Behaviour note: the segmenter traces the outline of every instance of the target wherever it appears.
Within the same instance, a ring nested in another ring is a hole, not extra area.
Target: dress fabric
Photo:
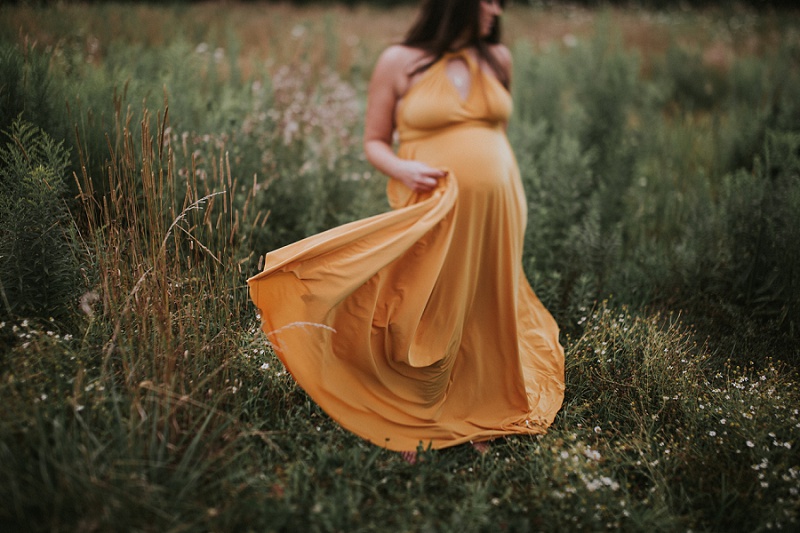
[[[449,172],[432,193],[415,194],[397,180],[389,180],[387,191],[392,211],[331,229],[266,254],[264,271],[248,280],[252,300],[260,310],[263,330],[279,357],[301,387],[340,425],[376,445],[398,451],[445,447],[507,435],[544,433],[563,403],[564,387],[564,352],[558,340],[558,326],[533,292],[521,268],[527,207],[517,165],[503,127],[511,112],[511,98],[506,89],[467,52],[448,54],[425,71],[398,104],[396,119],[400,158],[418,160]],[[464,60],[471,74],[468,95],[463,98],[447,74],[448,62]]]

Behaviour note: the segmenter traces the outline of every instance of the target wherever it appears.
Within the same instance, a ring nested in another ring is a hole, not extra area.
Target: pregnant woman
[[[527,208],[518,167],[504,130],[511,112],[511,60],[509,50],[499,42],[502,0],[427,0],[402,44],[390,46],[379,57],[369,87],[364,146],[368,161],[390,178],[387,191],[393,211],[341,226],[268,253],[264,271],[249,280],[251,297],[260,310],[265,331],[278,356],[303,389],[340,425],[375,444],[401,453],[412,462],[419,447],[437,449],[469,442],[476,444],[504,435],[544,433],[562,405],[564,390],[564,355],[555,321],[534,294],[521,268]]]

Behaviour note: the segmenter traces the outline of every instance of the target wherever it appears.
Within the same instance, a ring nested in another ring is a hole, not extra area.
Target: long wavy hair
[[[482,38],[480,34],[480,4],[482,0],[424,0],[417,18],[407,33],[403,42],[404,45],[421,49],[428,53],[432,60],[421,65],[412,74],[424,71],[443,57],[446,52],[453,51],[455,45],[470,46],[475,48],[480,56],[492,69],[502,84],[508,88],[509,80],[496,58],[489,52],[489,45],[499,43],[501,35],[500,18],[496,16],[490,34]],[[505,6],[505,0],[500,0],[501,7]]]

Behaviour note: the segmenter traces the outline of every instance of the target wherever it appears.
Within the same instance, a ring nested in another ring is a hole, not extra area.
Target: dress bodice
[[[510,94],[491,72],[485,71],[471,53],[465,50],[448,53],[427,69],[411,87],[398,105],[396,120],[400,143],[415,141],[433,134],[443,129],[465,123],[481,126],[496,127],[506,122],[511,114],[512,106]],[[469,76],[469,91],[464,99],[458,89],[447,73],[448,62],[463,60],[467,65]]]

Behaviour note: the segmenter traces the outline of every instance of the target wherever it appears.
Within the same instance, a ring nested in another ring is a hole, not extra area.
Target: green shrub
[[[717,106],[726,96],[729,90],[728,81],[724,72],[720,69],[705,65],[699,52],[682,48],[673,44],[667,51],[662,61],[656,65],[654,78],[671,89],[669,93],[669,103],[677,109],[693,111],[707,111]]]
[[[621,44],[616,41],[614,32],[600,23],[595,39],[583,46],[578,46],[573,53],[575,57],[569,71],[575,92],[573,104],[582,108],[585,119],[577,132],[584,150],[592,155],[592,192],[597,195],[598,221],[602,232],[614,232],[614,226],[624,218],[622,208],[624,192],[633,181],[637,157],[637,131],[628,125],[634,108],[640,108],[639,94],[642,88],[639,79],[639,60],[635,53],[623,51]]]
[[[74,230],[63,197],[66,187],[68,156],[61,143],[56,142],[39,128],[18,119],[6,133],[10,140],[0,150],[0,290],[2,298],[0,318],[7,320],[16,317],[32,317],[65,319],[75,312],[78,295],[83,285],[80,274]]]
[[[636,168],[638,137],[629,124],[632,107],[642,101],[637,95],[640,83],[637,79],[638,61],[635,56],[623,51],[606,33],[598,32],[598,37],[568,53],[553,49],[536,56],[520,46],[515,83],[516,108],[509,135],[517,154],[530,207],[526,240],[526,271],[535,281],[535,290],[560,319],[572,320],[578,308],[588,305],[598,297],[623,290],[620,285],[614,285],[614,273],[625,259],[622,237],[627,213],[625,202]],[[624,291],[627,297],[635,291]]]
[[[57,97],[58,93],[49,72],[49,58],[37,48],[33,47],[20,48],[3,42],[0,46],[0,109],[0,131],[10,131],[14,122],[20,117],[27,122],[40,128],[45,132],[57,138],[61,138],[64,127],[60,120],[64,114]]]
[[[721,200],[728,227],[728,263],[722,277],[730,282],[729,293],[745,312],[771,321],[795,335],[800,325],[800,132],[787,133],[771,133],[767,137],[761,157],[757,160],[753,172],[740,171],[731,175],[726,183]]]
[[[575,316],[577,307],[590,305],[596,294],[602,290],[602,276],[606,271],[608,258],[604,251],[614,252],[613,247],[599,246],[604,240],[594,225],[598,212],[591,193],[592,185],[591,155],[582,151],[579,140],[566,133],[549,133],[547,122],[542,121],[532,124],[516,125],[517,145],[524,148],[518,152],[529,205],[528,221],[525,238],[525,270],[534,282],[534,288],[541,299],[563,319]],[[586,254],[582,247],[587,244],[601,250],[599,255]],[[586,228],[597,230],[585,232]]]

